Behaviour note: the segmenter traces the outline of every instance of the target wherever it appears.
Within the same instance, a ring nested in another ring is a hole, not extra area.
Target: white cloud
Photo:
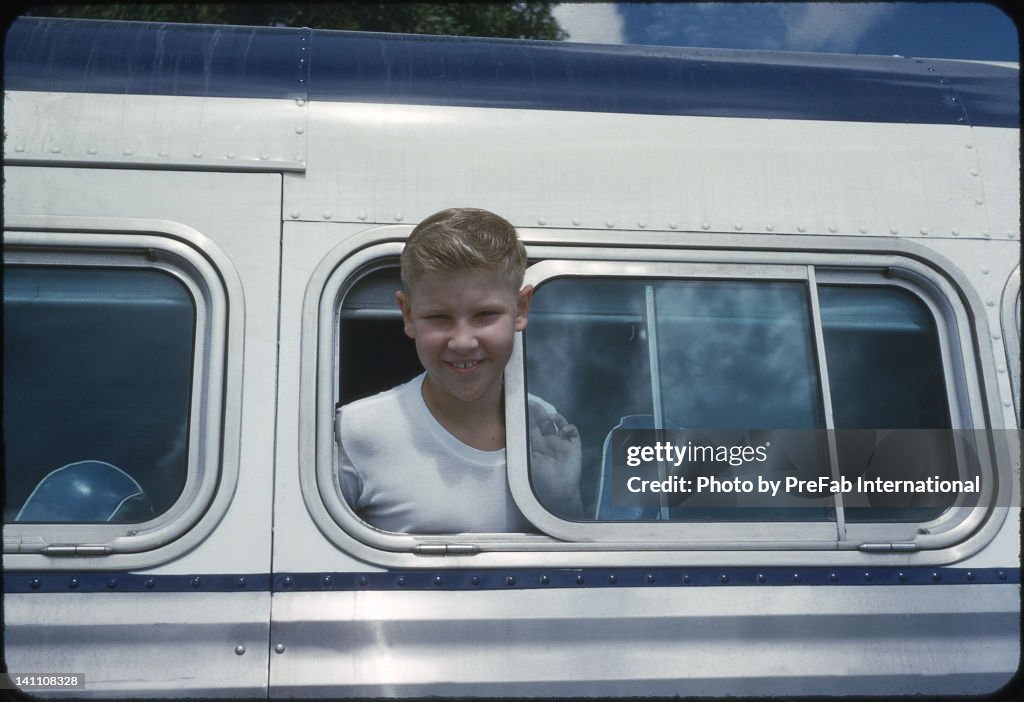
[[[854,51],[864,35],[890,16],[896,9],[894,5],[887,3],[858,3],[854,4],[820,3],[821,4],[793,5],[788,7],[789,12],[783,12],[786,29],[783,47],[790,50],[805,51],[818,51],[824,49],[831,51],[846,52]]]
[[[593,43],[616,44],[624,44],[624,21],[615,3],[563,3],[554,6],[552,13],[563,29],[569,34],[568,41]]]

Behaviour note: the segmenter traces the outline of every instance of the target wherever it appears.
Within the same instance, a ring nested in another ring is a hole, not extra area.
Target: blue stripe
[[[6,89],[206,96],[303,98],[321,100],[676,115],[949,124],[1018,127],[1018,70],[981,64],[883,57],[584,44],[315,30],[21,18],[9,28],[4,52]]]
[[[4,588],[6,593],[105,592],[260,592],[381,591],[549,589],[553,588],[706,587],[838,586],[1020,584],[1020,568],[956,568],[898,567],[720,568],[700,567],[696,568],[614,569],[425,570],[410,570],[364,573],[343,572],[256,574],[151,575],[131,573],[14,572],[4,574]]]

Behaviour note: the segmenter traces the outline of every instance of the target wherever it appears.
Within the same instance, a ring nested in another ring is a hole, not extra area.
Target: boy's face
[[[424,393],[441,402],[482,403],[481,409],[489,409],[491,402],[500,402],[503,371],[511,355],[515,332],[526,328],[529,304],[533,289],[528,285],[518,292],[493,272],[484,270],[424,272],[407,293],[398,292],[396,296],[403,315],[405,333],[416,342],[417,354],[428,375]]]

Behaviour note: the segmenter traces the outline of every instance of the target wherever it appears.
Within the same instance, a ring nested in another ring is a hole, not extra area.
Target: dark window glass
[[[708,446],[753,446],[772,441],[772,430],[821,429],[824,425],[811,329],[807,286],[803,282],[597,279],[557,279],[538,286],[526,334],[527,391],[549,402],[580,431],[583,454],[581,492],[587,517],[603,521],[665,520],[691,521],[830,520],[832,499],[818,495],[794,495],[791,501],[755,494],[667,495],[658,507],[615,504],[609,488],[615,444],[626,436],[612,431],[662,429],[675,432],[673,441]],[[802,440],[810,445],[791,447],[785,459],[737,468],[727,463],[701,466],[689,478],[705,475],[724,480],[757,478],[758,474],[799,470],[804,480],[829,471],[820,432],[806,432]]]
[[[3,426],[6,499],[4,521],[139,523],[166,511],[181,493],[187,477],[187,444],[196,312],[188,288],[168,273],[150,269],[112,269],[14,265],[5,267],[3,322]]]
[[[919,298],[900,287],[821,285],[819,295],[828,370],[841,473],[852,481],[858,476],[896,480],[924,480],[934,476],[944,480],[958,478],[951,456],[950,416],[936,324],[928,308]],[[851,493],[844,505],[848,521],[922,521],[933,518],[950,506],[955,494],[934,493],[874,495],[869,499]]]

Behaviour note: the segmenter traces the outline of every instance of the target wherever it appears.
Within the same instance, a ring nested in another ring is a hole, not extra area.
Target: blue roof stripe
[[[365,33],[322,30],[20,18],[9,28],[4,55],[6,89],[211,96],[286,97],[322,100],[652,114],[947,124],[1018,127],[1018,70],[977,63],[884,57],[635,46],[609,46],[537,41]]]

